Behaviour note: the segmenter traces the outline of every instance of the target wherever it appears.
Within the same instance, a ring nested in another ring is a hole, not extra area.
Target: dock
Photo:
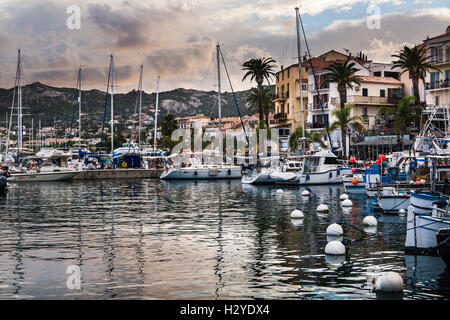
[[[73,179],[76,180],[84,180],[107,179],[159,179],[159,178],[163,172],[163,169],[97,169],[95,170],[84,170],[79,172]]]

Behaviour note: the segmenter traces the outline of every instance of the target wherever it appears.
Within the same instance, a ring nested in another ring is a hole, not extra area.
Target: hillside
[[[42,126],[53,125],[54,117],[59,122],[65,122],[68,126],[72,120],[73,109],[76,119],[78,110],[77,99],[78,91],[74,88],[60,88],[48,86],[39,82],[35,82],[22,88],[24,120],[24,125],[30,125],[32,117],[36,123],[41,120]],[[180,88],[174,90],[160,93],[160,107],[162,116],[169,112],[179,116],[188,116],[202,113],[208,116],[217,117],[217,92],[209,91],[209,92]],[[83,121],[85,125],[97,125],[102,122],[105,103],[105,92],[95,90],[83,91],[82,104]],[[134,90],[127,93],[114,95],[114,109],[115,119],[122,121],[129,119],[134,112],[139,91]],[[13,89],[0,89],[0,123],[4,124],[6,114],[11,105],[13,94]],[[229,92],[224,92],[222,96],[222,117],[238,115],[234,102],[233,95]],[[257,112],[257,110],[250,110],[246,105],[246,97],[248,91],[235,92],[242,115],[249,115]],[[143,112],[153,116],[151,109],[154,109],[156,97],[155,93],[150,94],[143,92]],[[108,107],[106,119],[108,122],[110,112],[108,99]],[[75,109],[72,107],[76,104]]]

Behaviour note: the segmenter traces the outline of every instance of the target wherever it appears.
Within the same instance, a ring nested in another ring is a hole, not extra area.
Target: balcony
[[[285,113],[278,113],[274,114],[274,119],[277,120],[286,120],[287,118],[287,114]]]
[[[438,89],[442,89],[449,88],[450,86],[450,80],[448,79],[444,79],[446,80],[436,81],[432,83],[427,83],[425,87],[426,90]]]
[[[273,101],[282,101],[286,100],[289,96],[289,92],[285,92],[287,93],[275,94],[273,97]]]
[[[308,91],[316,91],[316,87],[315,84],[311,83],[312,84],[308,84]],[[328,90],[329,88],[329,84],[324,85],[320,84],[319,86],[319,90]]]

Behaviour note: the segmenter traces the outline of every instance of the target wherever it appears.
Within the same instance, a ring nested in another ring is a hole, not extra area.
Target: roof
[[[390,77],[389,77],[369,76],[357,76],[362,79],[363,82],[383,83],[394,84],[402,85],[402,82],[394,78]]]
[[[181,117],[178,117],[174,119],[177,120],[183,120],[198,119],[202,118],[205,119],[209,119],[207,120],[211,119],[209,117],[202,114],[198,115],[192,116]]]
[[[431,38],[427,38],[426,40],[424,40],[425,44],[427,41],[434,40],[447,37],[450,37],[450,34],[449,33],[445,33]]]

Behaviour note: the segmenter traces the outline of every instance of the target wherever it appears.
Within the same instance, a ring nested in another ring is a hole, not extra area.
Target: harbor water
[[[283,192],[277,192],[278,187],[244,185],[239,181],[176,182],[153,180],[110,180],[15,184],[11,184],[8,192],[0,197],[0,299],[252,299],[384,299],[371,290],[370,279],[376,272],[393,271],[400,273],[405,280],[405,290],[399,299],[450,299],[450,272],[439,257],[407,256],[404,252],[406,216],[380,215],[376,231],[381,235],[368,238],[366,232],[361,232],[363,216],[374,214],[370,201],[364,196],[351,197],[354,206],[343,210],[338,197],[344,192],[342,185],[311,187],[311,197],[301,197],[302,187],[283,187]],[[340,219],[356,228],[343,225],[346,239],[360,239],[352,243],[347,258],[325,256],[324,249],[327,243],[326,227]],[[74,266],[80,271],[79,286],[74,288],[69,280]],[[288,214],[298,206],[305,214],[304,220],[292,220]],[[316,207],[324,201],[329,205],[329,213],[316,213]]]

